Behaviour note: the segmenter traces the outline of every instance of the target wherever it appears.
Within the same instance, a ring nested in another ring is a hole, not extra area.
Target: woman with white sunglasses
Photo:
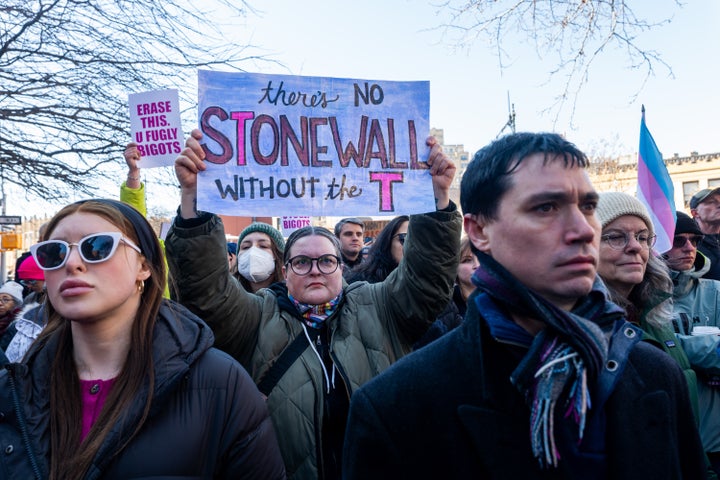
[[[0,439],[4,453],[0,459],[0,471],[8,478],[80,479],[85,478],[120,479],[146,477],[181,478],[285,478],[284,469],[267,409],[251,379],[238,363],[212,347],[213,336],[206,324],[182,307],[164,299],[165,268],[157,237],[146,220],[135,209],[114,200],[88,200],[65,206],[48,224],[46,240],[30,248],[33,256],[45,274],[48,298],[47,326],[30,349],[22,364],[9,364],[0,374]]]

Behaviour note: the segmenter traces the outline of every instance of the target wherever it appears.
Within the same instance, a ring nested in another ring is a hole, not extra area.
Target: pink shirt
[[[97,419],[112,387],[114,383],[115,379],[107,380],[80,380],[82,407],[82,421],[81,442],[85,439],[94,423]]]

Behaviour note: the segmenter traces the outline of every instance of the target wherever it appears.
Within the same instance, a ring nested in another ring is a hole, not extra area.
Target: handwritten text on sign
[[[332,78],[199,71],[199,116],[208,168],[198,179],[198,209],[231,215],[273,216],[286,215],[342,216],[347,215],[393,215],[434,211],[431,181],[425,162],[429,153],[424,141],[429,131],[429,83],[376,81]]]

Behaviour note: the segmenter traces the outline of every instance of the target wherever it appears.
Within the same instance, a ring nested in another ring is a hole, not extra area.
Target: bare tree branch
[[[563,85],[546,111],[554,113],[555,123],[566,108],[570,108],[572,122],[576,102],[583,87],[587,82],[592,68],[600,57],[610,50],[623,49],[630,68],[644,72],[643,80],[633,95],[636,96],[650,77],[655,75],[659,65],[672,77],[672,70],[657,51],[644,48],[639,41],[640,35],[652,29],[669,23],[673,18],[665,18],[651,21],[637,16],[627,0],[449,0],[435,6],[450,13],[450,21],[437,27],[442,31],[444,40],[458,50],[467,50],[484,43],[495,51],[501,71],[505,69],[512,57],[504,47],[513,40],[525,38],[532,44],[538,57],[542,59],[553,58],[554,66],[548,73],[547,84],[560,76]],[[675,6],[682,7],[681,1],[675,0]]]
[[[108,179],[116,184],[124,164],[120,153],[129,139],[127,93],[165,88],[179,88],[183,105],[195,105],[195,69],[221,67],[240,70],[246,62],[265,61],[252,45],[235,45],[228,35],[231,31],[224,21],[240,29],[250,8],[244,1],[210,0],[202,2],[173,2],[143,0],[5,0],[0,9],[0,173],[4,180],[46,200],[62,200],[71,193],[96,194],[101,179]]]

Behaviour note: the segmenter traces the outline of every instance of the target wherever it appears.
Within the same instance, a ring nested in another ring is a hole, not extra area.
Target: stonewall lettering
[[[280,115],[278,120],[268,115],[260,115],[255,118],[253,112],[234,112],[228,113],[219,107],[210,107],[203,111],[200,122],[203,133],[220,145],[221,151],[216,153],[204,145],[207,162],[224,164],[235,158],[238,166],[247,166],[248,149],[244,142],[248,132],[250,141],[249,150],[257,165],[272,165],[278,162],[284,167],[290,164],[291,153],[302,166],[333,167],[334,159],[342,167],[354,166],[360,168],[369,168],[373,160],[377,160],[382,168],[403,169],[426,169],[426,164],[418,161],[417,138],[414,121],[407,120],[408,138],[398,142],[394,119],[371,119],[364,115],[360,117],[360,132],[356,143],[351,139],[344,142],[336,117],[299,117],[299,127],[293,127],[286,115]],[[210,124],[213,117],[223,121],[235,121],[236,139],[231,139]],[[270,151],[261,151],[258,138],[265,132],[271,136],[274,145]],[[318,140],[320,128],[331,132],[332,145],[321,145]],[[403,149],[402,158],[409,158],[409,162],[398,161],[398,149]],[[234,153],[232,140],[237,140],[237,151]]]

